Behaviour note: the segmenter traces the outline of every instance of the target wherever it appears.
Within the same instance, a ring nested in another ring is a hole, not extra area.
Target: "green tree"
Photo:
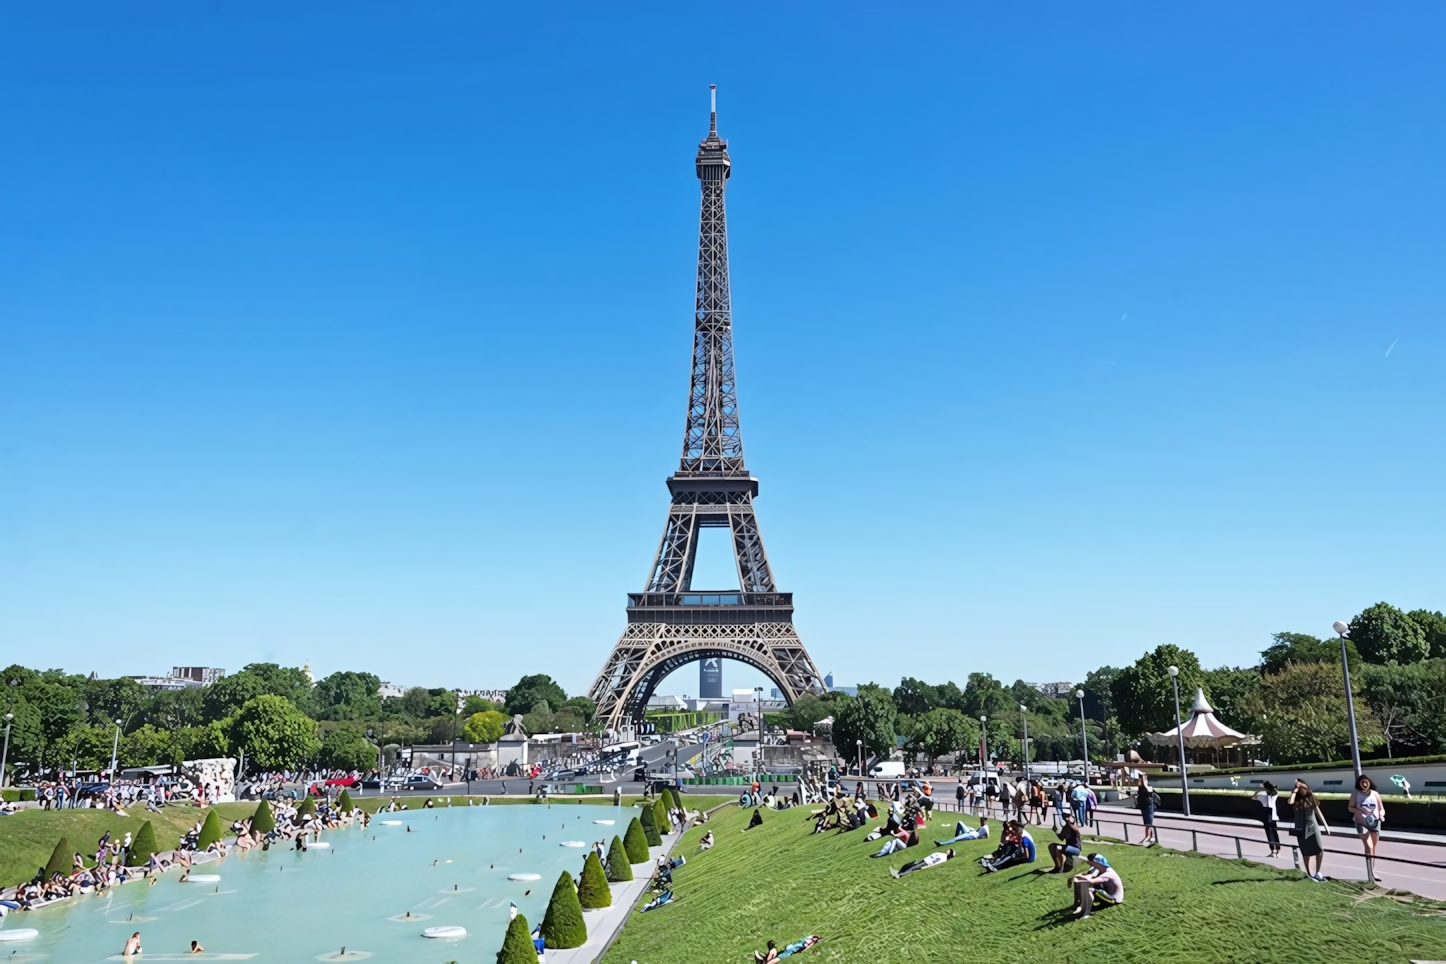
[[[630,864],[639,864],[646,863],[649,859],[649,841],[646,833],[639,818],[633,818],[630,822],[624,837],[624,847]],[[643,813],[648,813],[645,807]]]
[[[1385,602],[1380,602],[1364,610],[1350,621],[1349,637],[1353,640],[1364,659],[1374,663],[1386,663],[1394,661],[1400,664],[1413,663],[1429,657],[1430,649],[1425,630],[1419,623],[1397,608]]]
[[[209,809],[203,822],[202,829],[197,839],[196,850],[203,851],[212,844],[222,840],[223,830],[217,812],[213,809]]]
[[[1420,628],[1427,642],[1430,657],[1435,658],[1446,657],[1446,614],[1421,609],[1408,612],[1407,616]]]
[[[556,884],[544,916],[541,928],[541,934],[546,947],[563,949],[579,947],[586,943],[587,934],[577,890],[569,873],[563,870]]]
[[[173,762],[174,757],[174,740],[172,734],[146,723],[126,734],[120,740],[119,755],[121,765],[128,767],[156,765]]]
[[[631,881],[633,877],[628,854],[621,839],[615,835],[608,850],[606,866],[607,876],[610,881],[620,882]],[[646,853],[646,845],[644,840],[644,849]]]
[[[641,807],[640,815],[638,819],[644,833],[647,843],[651,847],[661,846],[661,840],[654,807],[644,803]]]
[[[490,712],[502,712],[503,705],[476,695],[467,695],[464,700],[461,715],[468,717],[481,713]],[[472,741],[476,742],[491,742],[489,741]]]
[[[936,687],[911,677],[905,677],[893,691],[892,700],[898,713],[914,715],[923,715],[940,705]]]
[[[511,919],[506,931],[503,944],[497,955],[496,964],[537,964],[538,955],[532,940],[528,923],[524,915],[520,914]]]
[[[47,880],[55,873],[60,873],[68,876],[72,871],[74,852],[66,837],[62,836],[57,842],[45,867],[45,876]]]
[[[977,744],[979,732],[977,722],[968,718],[960,710],[940,707],[930,710],[918,718],[918,739],[923,752],[929,756],[931,766],[939,757],[949,755]]]
[[[318,760],[324,767],[350,771],[366,771],[377,766],[377,746],[367,740],[361,724],[357,723],[322,724],[323,733]]]
[[[589,697],[581,695],[568,698],[558,707],[559,711],[570,710],[576,713],[585,725],[592,722],[596,712],[596,704]]]
[[[263,798],[258,804],[252,818],[252,830],[264,834],[273,831],[276,826],[274,816],[268,802]]]
[[[273,695],[265,679],[257,675],[245,672],[239,672],[216,681],[204,690],[203,715],[206,722],[221,721],[234,715],[250,700],[263,695]]]
[[[673,832],[668,812],[668,804],[665,795],[660,795],[654,802],[652,807],[655,827],[660,835]]]
[[[242,671],[259,677],[266,683],[268,693],[286,698],[301,711],[309,716],[314,710],[312,685],[302,668],[294,667],[283,667],[274,663],[252,663],[243,667]]]
[[[1261,674],[1282,672],[1287,663],[1340,663],[1340,644],[1338,639],[1320,639],[1309,634],[1290,632],[1272,633],[1273,644],[1261,652],[1261,661],[1258,668]],[[1352,671],[1356,672],[1361,659],[1354,642],[1347,638],[1346,645]]]
[[[525,714],[533,710],[537,703],[546,702],[550,707],[563,705],[567,700],[566,692],[549,676],[542,674],[523,676],[520,681],[508,690],[505,707],[508,715]]]
[[[489,710],[475,713],[468,717],[462,729],[462,738],[468,742],[488,744],[496,742],[502,734],[504,726],[508,719],[503,713],[493,710]]]
[[[141,714],[150,701],[151,694],[149,690],[128,676],[114,679],[85,680],[80,688],[91,724],[103,726],[112,725],[116,720],[129,721]]]
[[[1246,705],[1247,712],[1260,721],[1260,734],[1265,749],[1273,763],[1291,763],[1307,761],[1340,759],[1348,753],[1349,741],[1348,717],[1340,664],[1289,664],[1281,672],[1264,675],[1258,690]],[[1354,702],[1361,750],[1369,750],[1381,742],[1380,726],[1370,707],[1358,697]]]
[[[582,909],[595,909],[611,906],[611,896],[607,878],[602,865],[595,852],[589,852],[585,860],[578,892],[578,896]]]
[[[133,839],[131,847],[127,855],[126,859],[129,866],[140,866],[148,862],[151,856],[159,851],[154,831],[150,820],[146,820]]]
[[[379,695],[380,679],[376,675],[361,672],[341,671],[332,674],[317,682],[313,694],[319,716],[324,719],[337,720],[355,720],[376,719],[381,713],[381,704]]]
[[[291,769],[310,759],[319,751],[321,744],[317,738],[315,722],[282,697],[274,695],[261,695],[248,700],[227,726],[233,745],[241,747],[256,766],[264,770]]]
[[[555,732],[552,708],[545,699],[534,704],[524,716],[523,721],[524,728],[529,734]]]
[[[206,689],[194,687],[188,687],[178,690],[157,692],[153,694],[144,709],[141,722],[148,723],[161,730],[174,731],[184,727],[202,725],[205,721],[204,704]]]
[[[897,711],[888,692],[875,684],[859,685],[858,695],[842,706],[833,726],[834,743],[841,748],[853,748],[858,740],[862,740],[867,752],[882,759],[888,759],[895,750],[895,727]]]
[[[1179,668],[1178,682],[1182,715],[1187,715],[1196,687],[1206,687],[1207,681],[1196,656],[1192,652],[1167,643],[1144,655],[1131,666],[1121,670],[1111,684],[1112,697],[1122,729],[1131,736],[1168,730],[1178,725],[1170,676],[1166,670],[1171,664]]]
[[[977,720],[982,714],[992,719],[1018,707],[1017,703],[1005,692],[1001,683],[993,678],[991,674],[975,672],[969,675],[961,697],[963,702],[962,710],[969,716]]]
[[[1257,720],[1246,711],[1246,705],[1260,685],[1261,675],[1254,669],[1222,666],[1204,673],[1211,704],[1218,718],[1226,724],[1243,732],[1254,733],[1258,725]]]
[[[431,707],[431,695],[425,687],[411,687],[402,696],[394,698],[391,702],[395,710],[410,719],[416,721],[424,720],[430,715]]]

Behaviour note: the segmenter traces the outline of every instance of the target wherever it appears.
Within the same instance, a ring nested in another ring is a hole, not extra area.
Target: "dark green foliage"
[[[888,691],[873,684],[865,684],[858,687],[858,696],[845,703],[839,711],[833,729],[835,746],[852,748],[862,739],[866,753],[885,758],[895,750],[895,727],[897,712]]]
[[[295,819],[298,824],[305,815],[314,815],[316,810],[314,799],[308,793],[297,808]]]
[[[131,848],[127,857],[127,861],[130,866],[140,866],[146,863],[159,849],[151,822],[147,819],[133,839]]]
[[[259,802],[252,819],[252,829],[263,834],[271,832],[275,829],[275,819],[268,802],[264,799]]]
[[[1446,615],[1438,611],[1434,612],[1422,609],[1409,612],[1407,616],[1421,628],[1428,644],[1431,658],[1437,658],[1446,656]]]
[[[337,805],[342,812],[347,813],[354,809],[354,803],[349,793],[348,789],[344,788],[338,800]]]
[[[641,824],[640,819],[634,818],[630,823],[625,833],[624,840],[624,846],[627,857],[630,864],[639,864],[646,863],[649,859],[649,844],[647,835]],[[648,813],[645,808],[644,813]]]
[[[1402,611],[1387,603],[1381,602],[1366,609],[1350,621],[1349,637],[1354,641],[1363,658],[1369,662],[1383,664],[1394,661],[1399,664],[1413,663],[1428,657],[1430,649],[1425,627]]]
[[[223,833],[221,822],[215,810],[211,808],[204,820],[201,832],[198,837],[195,849],[203,851],[212,844],[221,840]]]
[[[656,814],[655,807],[644,802],[641,807],[639,821],[648,845],[652,847],[660,846],[662,842],[660,837]]]
[[[560,707],[568,700],[565,692],[551,677],[544,674],[523,676],[520,681],[508,690],[505,711],[510,715],[528,714],[539,703],[546,703],[551,707]]]
[[[59,872],[67,876],[72,870],[74,853],[66,837],[62,837],[56,844],[51,856],[46,865],[45,875],[48,880],[52,874]]]
[[[582,908],[591,909],[607,907],[612,903],[608,881],[601,863],[595,852],[589,852],[585,860],[578,892],[578,898]]]
[[[496,957],[497,964],[537,964],[537,953],[530,934],[530,928],[525,916],[519,913],[508,925],[503,944]]]
[[[1340,663],[1340,643],[1338,638],[1320,639],[1308,634],[1289,632],[1273,633],[1274,643],[1261,652],[1261,661],[1258,669],[1261,674],[1277,673],[1283,670],[1287,663]],[[1348,639],[1346,645],[1352,671],[1356,672],[1361,659],[1354,642]]]
[[[560,875],[548,905],[541,927],[541,933],[546,947],[564,949],[582,946],[586,942],[587,934],[577,890],[569,873],[564,870]]]
[[[618,836],[614,836],[608,851],[606,870],[609,881],[620,882],[631,881],[633,877],[628,854],[624,847],[623,841]]]
[[[1171,644],[1164,644],[1139,658],[1132,666],[1122,669],[1110,685],[1120,725],[1126,733],[1135,734],[1164,731],[1175,727],[1179,721],[1175,715],[1174,696],[1168,666],[1173,665],[1179,668],[1178,684],[1181,713],[1187,720],[1197,687],[1204,687],[1209,697],[1208,682],[1194,653]]]
[[[666,793],[656,799],[652,807],[655,827],[659,834],[672,833],[671,821],[668,814],[668,799]]]

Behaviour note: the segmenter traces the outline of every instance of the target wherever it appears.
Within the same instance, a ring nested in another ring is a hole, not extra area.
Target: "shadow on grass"
[[[1073,912],[1073,907],[1052,911],[1042,917],[1038,925],[1034,930],[1038,931],[1056,928],[1076,921],[1077,919]]]
[[[1256,884],[1275,883],[1279,881],[1268,879],[1230,879],[1226,880],[1211,881],[1211,885],[1216,886],[1236,884],[1247,884],[1245,883]]]

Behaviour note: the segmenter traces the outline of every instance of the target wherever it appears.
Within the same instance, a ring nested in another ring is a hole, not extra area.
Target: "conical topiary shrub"
[[[348,813],[354,809],[354,803],[347,789],[343,789],[337,804],[338,808],[344,813]]]
[[[548,905],[541,927],[541,935],[547,948],[567,949],[581,946],[586,942],[587,933],[576,888],[568,871],[562,871]]]
[[[668,808],[682,810],[682,803],[675,788],[666,788],[664,799],[668,801]]]
[[[223,830],[219,818],[215,810],[210,809],[204,821],[201,832],[197,840],[195,850],[204,851],[212,844],[222,840]]]
[[[641,808],[639,820],[647,842],[650,847],[660,846],[662,842],[658,829],[655,808],[645,802]]]
[[[509,922],[502,947],[497,954],[497,964],[537,964],[538,956],[530,934],[530,928],[525,917],[520,913]]]
[[[608,851],[606,869],[609,881],[620,882],[631,881],[633,877],[629,859],[621,838],[614,836]]]
[[[143,824],[133,840],[127,859],[129,866],[140,866],[146,863],[158,850],[155,834],[151,823],[148,819]]]
[[[296,819],[298,823],[305,815],[315,815],[316,809],[314,799],[308,794],[297,808]]]
[[[649,846],[646,834],[638,818],[634,818],[630,823],[624,837],[624,846],[626,855],[630,864],[638,864],[647,863],[649,859]]]
[[[585,909],[607,908],[612,903],[608,882],[601,863],[595,852],[590,852],[586,857],[578,890],[579,904]]]
[[[665,798],[661,797],[655,801],[653,808],[655,824],[657,829],[660,834],[671,833],[672,829],[671,820],[668,813],[668,807]]]
[[[252,830],[263,834],[269,833],[275,829],[275,819],[268,802],[263,798],[258,805],[252,819]]]
[[[74,853],[66,837],[62,837],[57,843],[45,868],[45,876],[48,880],[53,874],[58,872],[64,875],[69,875],[72,870]]]

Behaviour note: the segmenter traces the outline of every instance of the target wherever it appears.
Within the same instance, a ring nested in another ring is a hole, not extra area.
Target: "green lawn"
[[[956,844],[956,860],[896,881],[887,870],[924,855],[952,820],[935,820],[921,846],[877,861],[866,856],[879,847],[859,833],[809,836],[802,809],[765,815],[765,825],[742,834],[748,814],[729,807],[708,824],[719,841],[713,851],[697,854],[698,828],[689,832],[678,849],[690,862],[674,872],[676,903],[648,913],[634,913],[604,959],[605,964],[741,964],[773,937],[781,947],[814,932],[826,938],[802,960],[850,962],[917,961],[1182,962],[1393,962],[1446,957],[1446,905],[1350,883],[1322,883],[1253,863],[1097,841],[1088,847],[1107,853],[1125,881],[1127,902],[1082,922],[1071,919],[1068,877],[1044,874],[1047,862],[985,875],[974,859],[994,848],[993,840]],[[1033,830],[1041,849],[1055,838],[1050,830]]]

